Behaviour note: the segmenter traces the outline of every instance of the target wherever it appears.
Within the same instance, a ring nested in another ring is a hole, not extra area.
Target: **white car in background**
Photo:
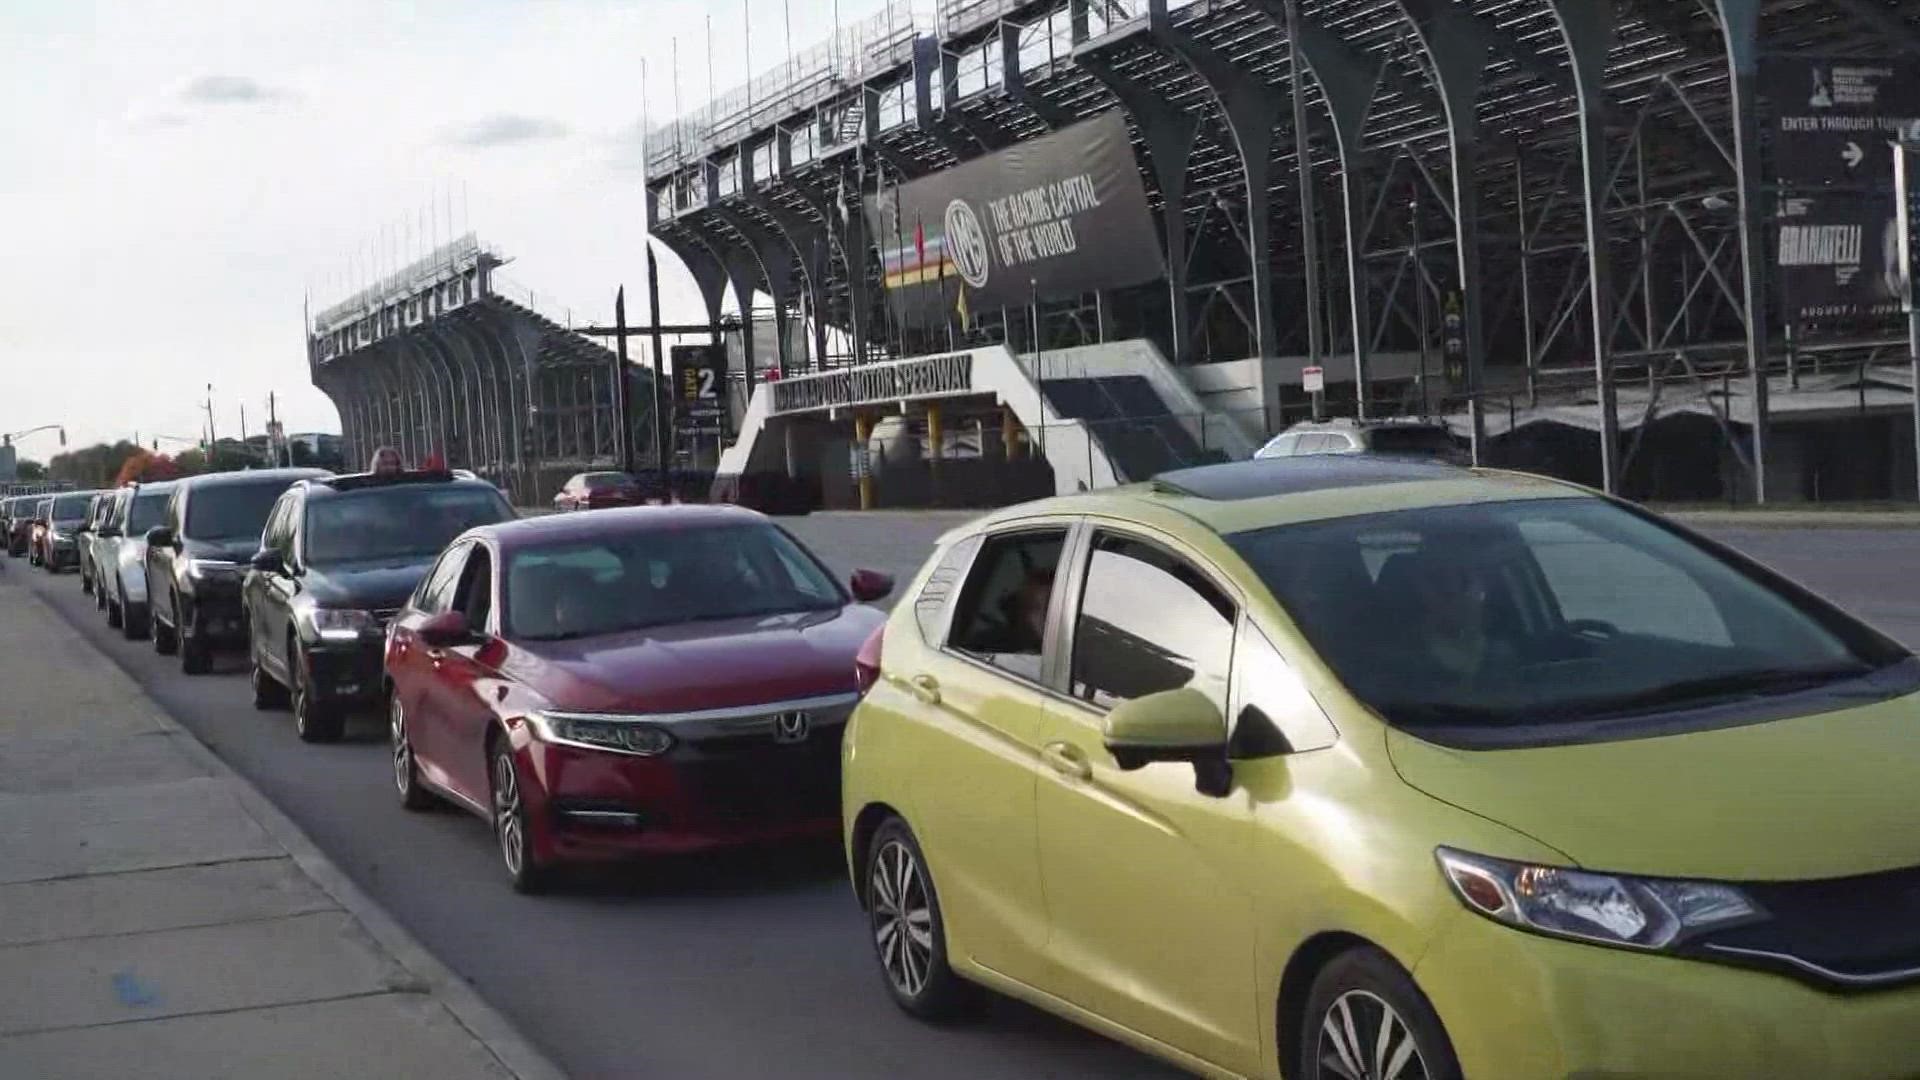
[[[1408,418],[1391,418],[1372,420],[1338,418],[1321,421],[1307,421],[1296,424],[1272,439],[1253,455],[1258,459],[1336,454],[1367,454],[1457,462],[1463,461],[1459,443],[1443,421]]]
[[[95,590],[98,606],[105,610],[108,626],[120,629],[125,639],[142,640],[150,631],[145,565],[147,531],[163,522],[165,509],[176,483],[170,480],[129,486],[117,494],[112,516],[96,533],[95,559],[101,576]]]

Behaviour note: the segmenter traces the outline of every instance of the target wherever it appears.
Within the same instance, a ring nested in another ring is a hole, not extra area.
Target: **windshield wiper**
[[[1550,710],[1553,714],[1573,714],[1585,717],[1619,715],[1679,705],[1691,705],[1753,697],[1789,694],[1872,673],[1875,669],[1870,665],[1853,663],[1802,667],[1768,668],[1678,681],[1635,693],[1616,697],[1572,702],[1563,707]]]

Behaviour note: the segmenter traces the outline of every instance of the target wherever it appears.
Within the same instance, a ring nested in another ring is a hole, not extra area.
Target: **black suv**
[[[169,499],[163,523],[147,533],[146,591],[155,650],[165,656],[178,652],[184,673],[200,674],[210,670],[214,647],[243,641],[247,630],[241,614],[240,591],[248,559],[259,549],[264,524],[276,500],[296,481],[330,475],[321,469],[278,469],[201,475],[179,482]]]
[[[493,485],[443,472],[411,472],[388,476],[366,474],[307,480],[289,487],[273,508],[242,590],[249,636],[254,704],[262,709],[291,705],[300,738],[310,742],[338,739],[348,710],[383,700],[384,627],[391,616],[404,605],[443,549],[468,529],[513,518],[513,510]]]

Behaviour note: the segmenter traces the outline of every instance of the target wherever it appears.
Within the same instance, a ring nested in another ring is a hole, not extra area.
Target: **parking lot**
[[[392,792],[384,728],[371,718],[358,721],[342,744],[319,746],[298,742],[287,714],[250,709],[241,661],[224,657],[211,678],[181,678],[177,663],[107,630],[72,574],[50,578],[13,559],[4,572],[30,586],[189,729],[266,793],[372,896],[573,1075],[677,1077],[1141,1077],[1174,1075],[1148,1058],[1018,1005],[1001,1001],[976,1023],[932,1029],[900,1015],[885,998],[834,846],[658,863],[593,876],[556,896],[528,899],[508,890],[484,824],[463,814],[402,814]],[[1920,645],[1920,547],[1906,530],[1718,529],[1713,535],[1808,584],[1911,646]],[[966,518],[960,514],[820,515],[785,522],[841,574],[863,565],[908,578],[939,534]]]

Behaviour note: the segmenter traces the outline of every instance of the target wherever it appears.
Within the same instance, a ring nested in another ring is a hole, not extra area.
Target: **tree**
[[[34,483],[43,482],[47,477],[47,471],[46,466],[37,461],[23,459],[18,461],[16,465],[16,474],[18,481],[26,483]]]
[[[180,469],[171,457],[142,451],[138,451],[124,462],[113,483],[115,487],[131,483],[147,483],[175,479],[180,475]]]
[[[198,449],[188,449],[175,456],[173,461],[181,476],[190,476],[199,474],[207,471],[207,462],[205,453]]]

